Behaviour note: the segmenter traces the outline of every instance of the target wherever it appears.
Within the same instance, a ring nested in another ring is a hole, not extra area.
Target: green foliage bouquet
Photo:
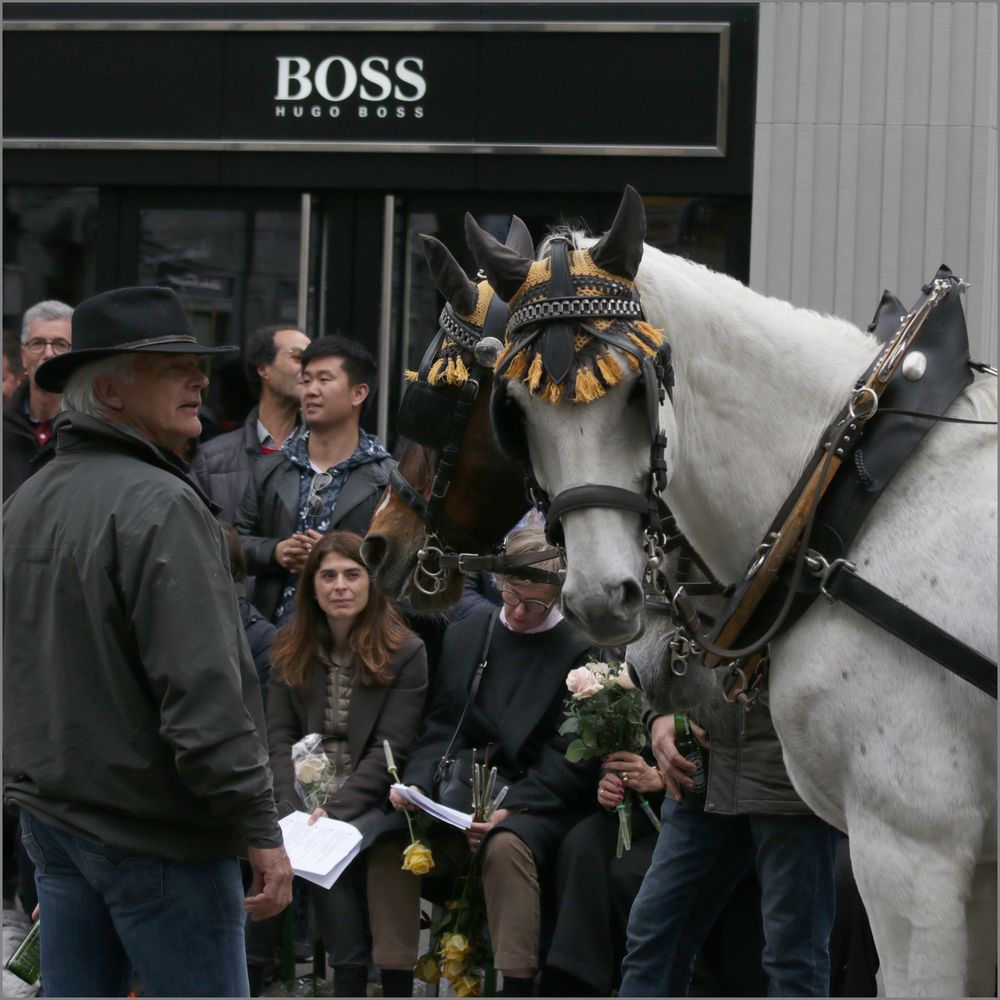
[[[562,734],[574,734],[575,738],[566,749],[565,756],[573,762],[602,757],[616,751],[640,752],[647,743],[647,734],[642,720],[643,706],[641,695],[631,680],[625,663],[591,661],[569,672],[565,684],[571,694],[566,710],[566,718],[558,731]],[[616,809],[619,820],[618,856],[631,847],[631,794],[626,792],[623,802]],[[647,811],[648,803],[641,803]]]

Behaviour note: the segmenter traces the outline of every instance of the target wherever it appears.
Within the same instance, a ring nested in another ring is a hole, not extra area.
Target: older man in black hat
[[[135,971],[148,995],[248,996],[243,933],[244,910],[257,919],[278,913],[290,900],[292,875],[278,825],[265,747],[259,687],[231,586],[224,541],[204,496],[192,485],[177,454],[200,429],[198,407],[206,379],[196,357],[225,350],[198,345],[179,301],[169,288],[131,288],[106,292],[81,303],[72,317],[73,350],[44,362],[34,376],[44,390],[63,393],[63,411],[55,421],[56,457],[4,504],[4,794],[21,807],[23,842],[35,865],[42,920],[42,982],[47,996],[124,996]],[[248,856],[255,882],[244,901],[238,855]]]

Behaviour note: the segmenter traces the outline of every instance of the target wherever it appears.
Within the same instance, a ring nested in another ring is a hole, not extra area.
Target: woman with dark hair
[[[386,807],[390,783],[382,742],[388,740],[396,756],[404,758],[415,737],[426,693],[427,669],[424,645],[406,626],[388,599],[372,585],[360,555],[361,536],[348,532],[331,532],[315,542],[301,575],[294,618],[279,630],[272,647],[267,724],[275,793],[281,815],[305,807],[295,787],[291,747],[307,734],[318,733],[335,775],[325,802],[312,814],[350,822],[363,834],[362,853],[328,891],[309,883],[319,931],[333,968],[335,996],[364,996],[366,992],[369,939],[364,889],[366,864],[363,853],[379,833],[399,823]]]

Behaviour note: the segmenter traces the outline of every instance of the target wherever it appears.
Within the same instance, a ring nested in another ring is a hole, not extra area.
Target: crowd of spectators
[[[675,751],[673,714],[652,677],[633,677],[644,693],[651,742],[641,755],[624,747],[601,762],[566,757],[566,676],[583,662],[622,654],[597,649],[560,614],[558,565],[539,563],[550,582],[484,573],[468,577],[463,599],[440,619],[395,606],[370,583],[359,548],[394,463],[383,443],[361,426],[376,381],[374,359],[357,341],[277,324],[249,337],[244,362],[256,404],[237,428],[202,442],[198,409],[207,379],[197,361],[225,349],[197,345],[177,298],[164,288],[104,292],[74,309],[50,300],[26,311],[20,339],[4,334],[4,713],[5,896],[42,913],[42,975],[46,995],[123,995],[137,984],[152,995],[259,995],[276,974],[276,948],[293,888],[277,819],[297,809],[351,823],[361,833],[361,852],[329,890],[301,882],[295,916],[312,922],[327,954],[336,996],[365,996],[375,967],[385,996],[412,996],[423,899],[445,900],[473,858],[481,879],[492,960],[507,995],[874,995],[874,950],[839,835],[807,811],[788,780],[768,713],[724,706],[697,734],[712,750],[717,812],[702,812],[680,801],[695,768]],[[422,828],[434,868],[403,867],[415,805],[392,785],[383,746],[391,745],[402,783],[433,796],[442,792],[442,761],[470,774],[474,754],[486,753],[506,790],[502,805],[464,831],[437,822]],[[292,746],[316,732],[334,775],[322,802],[310,809],[293,772]],[[629,851],[619,853],[616,813],[628,788],[647,797],[662,825],[637,812]],[[537,515],[528,515],[507,539],[508,552],[540,552],[548,546]],[[830,933],[851,945],[830,955]]]

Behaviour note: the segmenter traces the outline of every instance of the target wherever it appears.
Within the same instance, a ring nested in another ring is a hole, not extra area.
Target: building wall
[[[996,2],[797,2],[761,2],[751,245],[750,283],[756,290],[867,325],[884,287],[909,305],[918,297],[920,287],[943,262],[973,285],[964,299],[973,358],[997,362],[997,147],[998,22]]]

